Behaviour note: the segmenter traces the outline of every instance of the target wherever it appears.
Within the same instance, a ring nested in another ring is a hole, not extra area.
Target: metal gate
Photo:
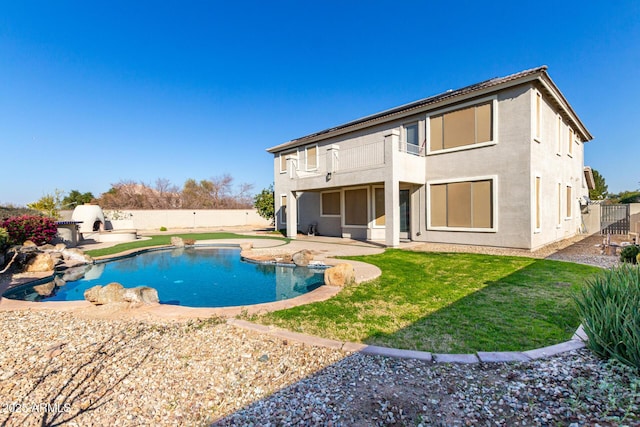
[[[628,234],[630,230],[630,204],[617,204],[615,205],[600,205],[601,213],[601,218],[600,223],[601,234]]]

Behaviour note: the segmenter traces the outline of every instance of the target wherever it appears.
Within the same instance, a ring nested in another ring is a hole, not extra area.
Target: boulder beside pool
[[[351,284],[355,282],[355,272],[354,268],[351,264],[347,263],[341,263],[329,268],[324,271],[324,281],[325,285],[332,286],[343,286]]]
[[[120,284],[115,281],[105,286],[98,285],[88,289],[84,293],[84,299],[95,305],[102,305],[112,303],[116,303],[125,302],[139,304],[155,304],[159,303],[159,297],[156,289],[144,286],[131,288],[125,288]]]

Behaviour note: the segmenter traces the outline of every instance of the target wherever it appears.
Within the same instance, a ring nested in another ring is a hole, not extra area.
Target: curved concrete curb
[[[412,350],[405,350],[322,338],[246,321],[237,319],[227,319],[228,324],[245,329],[268,334],[282,339],[291,340],[314,346],[318,346],[350,352],[359,352],[365,354],[408,359],[414,359],[438,363],[458,363],[463,364],[525,362],[549,357],[585,347],[586,336],[581,325],[570,341],[542,348],[520,352],[479,352],[472,354],[443,354]]]

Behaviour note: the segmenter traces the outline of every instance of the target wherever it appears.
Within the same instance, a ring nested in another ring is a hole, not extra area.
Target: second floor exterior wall
[[[446,98],[392,120],[387,118],[374,119],[365,127],[335,133],[330,131],[307,137],[274,152],[274,178],[276,193],[276,211],[286,202],[286,197],[296,193],[304,203],[297,214],[303,224],[309,220],[319,220],[332,235],[339,235],[344,226],[339,217],[320,217],[319,202],[322,191],[344,192],[348,187],[366,187],[371,211],[375,202],[373,193],[389,185],[395,188],[394,193],[385,191],[385,195],[396,198],[398,188],[409,192],[411,217],[409,239],[422,241],[533,249],[580,232],[580,203],[588,193],[584,178],[584,144],[590,136],[552,82],[541,79],[511,84],[498,90],[480,91],[475,97],[468,94],[453,101]],[[380,235],[375,229],[379,225],[371,220],[367,237]]]

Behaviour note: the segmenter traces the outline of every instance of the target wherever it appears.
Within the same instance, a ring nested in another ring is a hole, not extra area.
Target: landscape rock
[[[240,243],[240,247],[241,251],[248,251],[252,249],[253,247],[253,243],[251,242],[242,242],[244,243]]]
[[[332,286],[343,286],[351,284],[355,282],[355,272],[354,268],[351,264],[347,263],[341,263],[336,265],[325,270],[324,275],[324,281],[325,285]]]
[[[105,286],[98,285],[88,289],[84,293],[85,300],[97,305],[107,304],[113,302],[122,302],[122,292],[124,288],[120,283],[112,282]]]
[[[177,247],[184,247],[185,245],[185,243],[183,239],[179,237],[175,236],[172,236],[171,239],[171,245]]]
[[[57,262],[50,254],[46,253],[38,253],[35,257],[31,258],[27,263],[25,272],[45,272],[54,270],[54,268]]]
[[[105,286],[98,285],[86,290],[84,294],[85,299],[95,305],[101,305],[113,303],[120,303],[124,302],[135,303],[150,304],[159,303],[158,293],[156,289],[148,287],[125,288],[117,282],[113,282]]]
[[[123,290],[122,297],[123,301],[134,303],[151,304],[159,303],[159,299],[157,290],[153,288],[145,286],[130,288],[124,288]]]
[[[306,266],[310,263],[309,262],[313,260],[313,255],[309,250],[305,249],[301,250],[302,251],[297,252],[292,255],[292,259],[293,263],[297,266]]]
[[[62,254],[65,260],[70,261],[77,261],[88,264],[93,263],[93,258],[85,253],[79,249],[75,248],[67,248],[62,251]]]

